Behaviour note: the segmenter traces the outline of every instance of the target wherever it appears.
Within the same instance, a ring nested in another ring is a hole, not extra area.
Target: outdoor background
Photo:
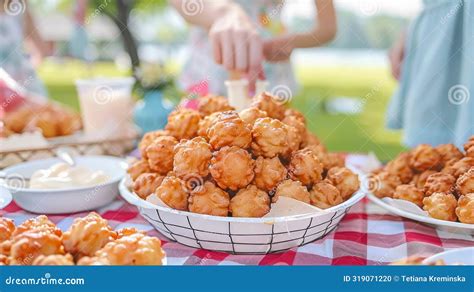
[[[383,125],[387,103],[396,86],[396,82],[390,75],[387,52],[399,33],[420,10],[420,0],[389,1],[383,0],[335,0],[338,13],[338,36],[329,46],[295,52],[292,57],[301,90],[293,96],[292,105],[305,113],[310,127],[326,144],[330,150],[357,152],[375,152],[380,159],[387,160],[403,149],[400,143],[401,136],[399,132],[388,131]],[[43,60],[37,67],[40,76],[44,81],[52,98],[79,110],[74,79],[87,77],[128,75],[130,71],[130,58],[125,49],[119,26],[114,23],[114,16],[118,13],[115,0],[89,1],[85,25],[87,36],[82,56],[75,56],[71,49],[71,37],[75,31],[74,16],[75,1],[49,0],[30,0],[29,3],[42,36],[54,50],[54,56]],[[163,1],[122,1],[128,4],[127,20],[132,35],[136,42],[139,60],[150,60],[162,63],[167,73],[173,76],[178,73],[187,50],[192,49],[185,46],[188,27],[177,13]],[[311,26],[314,17],[307,5],[311,5],[312,0],[286,1],[283,12],[285,23],[291,31]],[[175,101],[181,95],[177,90],[171,90],[167,97]]]

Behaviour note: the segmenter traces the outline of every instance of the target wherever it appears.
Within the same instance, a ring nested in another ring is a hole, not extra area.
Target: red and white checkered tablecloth
[[[414,221],[391,215],[366,199],[351,208],[338,227],[324,238],[287,252],[267,255],[236,255],[186,247],[178,243],[171,242],[159,233],[141,217],[136,208],[122,200],[117,200],[105,207],[97,210],[116,229],[133,226],[161,239],[168,258],[168,264],[173,265],[382,265],[411,255],[429,256],[447,249],[470,246],[474,246],[474,236],[449,233],[432,228]],[[0,215],[13,219],[17,225],[29,218],[36,216],[21,209],[14,202],[1,211]],[[63,230],[67,229],[75,217],[84,216],[88,213],[79,213],[71,215],[52,215],[48,217]]]

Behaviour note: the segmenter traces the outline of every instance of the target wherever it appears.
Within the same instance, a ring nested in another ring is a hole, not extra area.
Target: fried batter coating
[[[286,109],[284,105],[278,102],[279,98],[274,96],[273,96],[267,92],[264,92],[257,96],[253,102],[252,101],[251,107],[255,107],[261,110],[266,112],[270,118],[272,118],[280,120],[284,118]]]
[[[63,242],[66,252],[71,253],[75,258],[79,258],[83,256],[91,256],[93,255],[106,244],[116,238],[116,234],[109,225],[107,220],[103,219],[100,215],[94,212],[90,212],[86,217],[80,218],[76,218],[68,230],[63,235]]]
[[[213,157],[211,160],[210,173],[220,188],[236,191],[247,186],[254,178],[254,170],[255,162],[247,151],[235,146],[230,147],[226,146],[218,151],[214,152]]]
[[[423,207],[423,203],[424,193],[422,189],[420,189],[413,185],[407,184],[402,184],[404,185],[399,185],[396,189],[393,195],[394,200],[395,199],[400,199],[412,202],[420,207]]]
[[[72,255],[70,254],[60,255],[62,254],[54,254],[50,255],[40,255],[33,261],[32,265],[41,266],[67,266],[74,265],[74,261]]]
[[[55,234],[36,230],[38,231],[27,231],[14,237],[12,241],[10,253],[12,265],[31,265],[38,256],[43,255],[64,254],[64,249],[62,245],[61,238]]]
[[[386,171],[391,174],[396,175],[400,178],[401,182],[405,184],[409,183],[412,179],[414,175],[414,174],[410,166],[410,164],[411,154],[406,152],[407,153],[402,153],[399,155],[393,160],[388,163],[386,167]]]
[[[0,254],[0,266],[10,265],[10,257],[6,256],[7,255]]]
[[[197,137],[191,140],[183,140],[175,146],[174,165],[173,170],[174,174],[182,179],[188,176],[197,176],[204,177],[209,174],[209,166],[212,155],[211,148],[204,138],[200,137]]]
[[[436,149],[431,146],[427,144],[421,144],[412,150],[412,154],[410,160],[410,164],[413,169],[420,172],[430,169],[436,170],[440,167],[442,158]]]
[[[208,128],[207,135],[210,143],[213,149],[217,150],[225,146],[235,146],[243,148],[248,148],[252,140],[251,127],[242,120],[239,116],[237,112],[233,111],[228,111],[220,113],[214,123]]]
[[[474,157],[465,157],[458,161],[457,161],[450,166],[446,167],[443,170],[444,173],[448,173],[452,175],[456,178],[457,178],[466,172],[472,167],[474,167]]]
[[[339,190],[343,199],[346,200],[352,196],[359,188],[359,182],[358,175],[353,172],[347,168],[343,167],[334,167],[329,170],[327,174],[326,179]]]
[[[146,148],[157,138],[163,136],[168,136],[171,134],[167,131],[161,130],[156,130],[158,131],[149,132],[144,135],[138,146],[141,156],[142,159],[146,160],[147,158]]]
[[[452,191],[456,180],[455,179],[452,175],[447,174],[443,173],[434,173],[428,177],[425,184],[424,189],[426,196],[430,196],[432,194],[436,192],[443,192],[448,193]]]
[[[334,186],[327,182],[323,181],[315,184],[310,192],[310,199],[312,205],[322,209],[326,209],[337,205],[343,202],[343,199],[338,189]]]
[[[134,193],[140,197],[140,198],[145,199],[151,194],[155,192],[156,188],[158,188],[161,184],[164,178],[165,177],[155,173],[143,173],[145,174],[141,174],[134,182],[133,185],[133,189]]]
[[[323,152],[319,152],[321,153],[320,157],[318,154],[318,157],[322,163],[323,165],[324,171],[328,171],[330,169],[334,167],[344,167],[345,165],[345,158],[343,154],[334,152],[329,152],[325,153]],[[310,149],[314,149],[314,146],[310,146]]]
[[[207,181],[200,187],[196,191],[192,192],[189,198],[189,211],[195,213],[211,215],[218,216],[227,216],[229,211],[230,197],[228,193],[218,187],[214,183]]]
[[[288,147],[285,153],[282,155],[284,159],[290,159],[292,155],[295,151],[299,150],[302,143],[302,136],[298,132],[298,131],[295,127],[287,125],[287,137],[286,139],[288,143]]]
[[[281,162],[278,157],[270,158],[266,158],[259,156],[255,162],[255,173],[254,184],[260,189],[268,192],[275,188],[278,184],[286,178],[287,174],[287,170]]]
[[[443,165],[444,165],[448,162],[454,159],[457,161],[463,158],[463,154],[455,145],[451,144],[441,144],[434,148],[438,151],[437,152],[441,155],[441,160]]]
[[[411,182],[413,184],[418,188],[420,189],[424,189],[424,186],[429,176],[435,173],[437,173],[437,171],[431,170],[427,170],[423,172],[414,176]]]
[[[145,232],[137,229],[133,227],[126,227],[121,229],[120,229],[116,231],[117,237],[117,239],[121,238],[125,236],[127,236],[138,233],[146,234]]]
[[[155,237],[151,237],[141,233],[137,233],[120,238],[107,244],[95,254],[96,260],[87,259],[81,262],[83,265],[87,260],[90,263],[116,265],[162,265],[165,254],[161,246],[161,241]]]
[[[304,139],[303,137],[303,142],[302,147],[307,147],[313,145],[321,145],[325,152],[326,150],[324,146],[321,142],[319,138],[308,130],[306,130],[306,133]]]
[[[450,193],[436,192],[427,197],[423,198],[423,205],[424,203],[423,209],[428,212],[431,217],[442,220],[452,221],[456,221],[457,217],[455,212],[456,206],[457,208],[457,203],[456,199],[454,195]]]
[[[147,161],[142,159],[135,162],[131,165],[128,167],[127,172],[130,176],[133,182],[134,181],[142,174],[145,173],[149,173],[152,171],[151,170]]]
[[[313,151],[307,148],[304,148],[293,153],[291,157],[290,163],[288,169],[289,174],[292,179],[301,181],[304,185],[309,186],[319,182],[322,178],[323,166]]]
[[[0,242],[2,242],[8,240],[12,237],[12,235],[15,230],[15,226],[13,220],[4,217],[0,217]]]
[[[225,111],[234,110],[234,109],[229,103],[227,98],[223,96],[209,95],[205,95],[207,96],[200,97],[198,100],[198,110],[203,116],[207,116],[213,113],[217,112],[221,112]]]
[[[370,187],[372,192],[379,198],[389,197],[392,198],[397,186],[402,184],[402,183],[398,176],[390,174],[385,171],[379,172],[381,173],[371,175],[371,180],[373,180],[373,186]]]
[[[188,208],[188,200],[189,194],[183,181],[177,177],[172,175],[164,178],[160,186],[155,190],[155,194],[167,205],[171,208],[186,211]]]
[[[474,158],[474,135],[469,138],[469,140],[463,145],[466,155],[464,156]]]
[[[284,123],[289,126],[294,127],[297,131],[298,134],[301,138],[302,139],[306,138],[306,128],[305,124],[301,119],[296,116],[291,115],[289,116],[285,116],[285,118],[281,121]]]
[[[287,109],[286,108],[285,114],[285,118],[289,117],[293,117],[297,119],[305,125],[306,125],[306,119],[304,115],[299,111],[295,109],[291,108]]]
[[[54,223],[49,220],[47,216],[41,215],[34,218],[29,219],[24,222],[18,226],[15,230],[12,235],[14,237],[27,232],[43,232],[55,235],[59,237],[62,237],[62,232]]]
[[[288,128],[285,124],[278,120],[270,118],[261,118],[256,121],[253,127],[252,132],[253,141],[251,145],[254,155],[259,156],[263,156],[267,158],[272,158],[278,155],[283,155],[287,153],[290,146],[288,140]]]
[[[162,136],[155,139],[146,149],[146,155],[148,158],[148,163],[151,170],[160,174],[165,175],[173,169],[174,146],[179,142],[172,136]]]
[[[474,193],[472,193],[461,196],[458,201],[458,205],[456,209],[456,214],[460,222],[464,223],[473,224],[474,224]]]
[[[267,113],[255,107],[251,107],[240,111],[239,116],[245,123],[250,125],[252,127],[257,119],[262,118],[268,117]]]
[[[474,193],[474,168],[473,166],[470,170],[459,177],[456,182],[456,186],[455,186],[457,194],[462,195],[466,195],[470,193]]]
[[[190,139],[196,136],[199,127],[199,123],[201,116],[197,111],[189,109],[180,109],[172,112],[168,117],[168,122],[165,128],[168,132],[178,140],[185,139]]]
[[[282,182],[278,185],[272,200],[273,203],[277,202],[279,197],[282,196],[287,197],[304,202],[304,203],[311,204],[310,198],[310,194],[305,186],[299,181],[295,181],[288,179]]]
[[[220,114],[220,112],[216,112],[206,116],[200,120],[199,124],[198,133],[197,131],[198,136],[205,137],[203,138],[208,139],[207,132],[210,127],[216,122]]]
[[[229,210],[232,214],[233,217],[262,217],[270,211],[270,198],[268,194],[264,191],[259,189],[254,185],[248,185],[247,188],[239,190],[239,192],[231,199],[230,204]]]

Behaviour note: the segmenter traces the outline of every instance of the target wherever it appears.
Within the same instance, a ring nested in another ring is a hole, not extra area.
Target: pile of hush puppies
[[[474,224],[474,135],[464,145],[464,152],[460,151],[454,144],[444,144],[434,147],[424,144],[418,146],[411,151],[402,153],[383,168],[376,171],[372,174],[374,188],[373,193],[379,198],[388,197],[410,201],[426,211],[433,218],[450,221],[458,221],[463,223]]]
[[[344,158],[341,154],[328,152],[316,136],[310,133],[306,127],[306,120],[303,114],[278,102],[278,98],[267,93],[263,93],[254,98],[252,105],[239,113],[232,108],[225,97],[210,95],[198,98],[196,109],[179,108],[170,114],[165,129],[145,134],[139,145],[142,158],[129,167],[128,172],[133,182],[133,190],[136,195],[145,200],[157,196],[168,206],[174,209],[216,216],[251,217],[262,217],[270,211],[271,203],[277,201],[283,195],[323,209],[338,205],[352,196],[359,188],[358,176],[345,167]]]
[[[165,256],[160,240],[155,237],[148,236],[143,232],[133,228],[125,228],[114,231],[105,219],[95,212],[91,212],[85,217],[76,218],[68,230],[64,233],[44,215],[29,219],[17,226],[10,218],[0,217],[0,265],[133,265],[161,265]]]

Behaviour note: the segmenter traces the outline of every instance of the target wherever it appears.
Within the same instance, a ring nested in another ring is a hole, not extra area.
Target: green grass
[[[396,85],[385,68],[317,67],[300,67],[295,69],[302,90],[293,98],[292,105],[306,114],[310,129],[318,135],[325,143],[329,149],[337,151],[366,152],[373,151],[380,159],[387,160],[404,149],[400,144],[400,134],[386,130],[384,126],[384,119],[387,103]],[[95,76],[124,76],[127,72],[120,71],[111,63],[96,63],[88,65],[78,62],[68,61],[64,63],[47,62],[43,64],[39,70],[39,75],[45,82],[51,96],[55,100],[66,104],[76,109],[79,108],[74,82],[78,78],[87,78]],[[365,104],[363,112],[356,115],[333,115],[326,112],[324,108],[325,101],[336,96],[353,96],[363,99]]]

